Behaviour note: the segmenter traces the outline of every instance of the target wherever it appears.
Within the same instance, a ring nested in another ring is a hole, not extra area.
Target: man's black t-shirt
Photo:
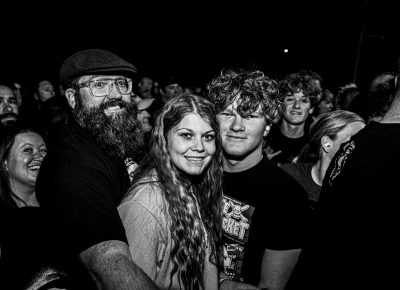
[[[37,197],[42,207],[48,211],[57,223],[60,236],[67,250],[76,255],[96,244],[109,240],[117,240],[126,241],[125,231],[117,210],[117,206],[129,187],[130,183],[127,171],[123,161],[109,156],[91,140],[87,133],[82,130],[72,119],[66,130],[64,140],[45,156],[37,179],[36,188]]]
[[[293,162],[300,152],[303,147],[309,140],[308,134],[305,133],[302,137],[296,138],[290,138],[285,136],[281,131],[278,124],[274,124],[271,128],[271,130],[267,137],[267,145],[275,152],[280,151],[282,152],[278,154],[271,159],[271,162],[275,164],[282,164],[289,163]]]
[[[307,194],[301,186],[288,174],[265,158],[252,168],[239,173],[224,173],[223,186],[224,193],[223,204],[224,259],[224,271],[235,280],[257,285],[260,278],[261,264],[265,249],[284,250],[302,248],[306,234],[307,221],[308,215]]]

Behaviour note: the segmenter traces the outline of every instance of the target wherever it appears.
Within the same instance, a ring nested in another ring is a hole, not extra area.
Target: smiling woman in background
[[[219,131],[213,105],[208,101],[196,95],[183,95],[169,100],[157,118],[150,142],[150,151],[135,173],[132,187],[118,209],[124,225],[132,258],[161,289],[218,289],[218,275],[217,266],[220,262],[221,212],[222,196],[221,183],[222,169]]]
[[[54,286],[60,286],[66,277],[63,271],[59,271],[52,259],[56,256],[53,251],[55,245],[50,234],[46,217],[36,198],[35,189],[36,179],[43,160],[47,152],[46,145],[41,135],[34,131],[27,129],[16,129],[2,139],[0,146],[0,271],[0,289],[25,289],[30,285],[43,286],[37,281],[33,281],[34,276],[40,279],[41,283],[52,282]]]

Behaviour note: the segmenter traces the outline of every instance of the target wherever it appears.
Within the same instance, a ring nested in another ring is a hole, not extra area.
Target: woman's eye
[[[188,133],[183,133],[179,136],[181,136],[185,139],[190,139],[192,136],[192,134]]]
[[[22,151],[28,153],[34,152],[33,151],[33,149],[31,148],[26,148]]]
[[[215,135],[213,134],[208,134],[204,136],[205,140],[210,141],[214,140],[215,139]]]

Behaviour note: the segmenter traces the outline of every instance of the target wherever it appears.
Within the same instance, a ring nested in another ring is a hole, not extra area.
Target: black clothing
[[[371,122],[362,130],[353,136],[349,142],[343,144],[330,164],[324,180],[319,201],[316,210],[320,221],[314,245],[310,250],[305,252],[313,260],[315,268],[310,271],[316,274],[309,280],[317,285],[312,289],[394,289],[398,283],[398,249],[400,242],[397,231],[400,218],[399,203],[399,193],[400,181],[397,167],[400,163],[400,124],[384,124]]]
[[[37,197],[42,207],[49,211],[55,221],[59,224],[58,228],[64,245],[69,252],[75,256],[96,244],[109,240],[120,240],[126,242],[125,231],[117,210],[118,205],[130,185],[128,174],[124,162],[120,159],[111,157],[92,141],[86,132],[79,127],[74,121],[70,118],[64,139],[47,154],[41,166],[36,185],[36,191]]]
[[[294,161],[294,160],[299,154],[304,145],[308,142],[309,138],[305,132],[302,137],[296,138],[290,138],[285,136],[281,131],[278,124],[273,124],[270,131],[266,138],[267,145],[271,147],[274,152],[280,151],[282,152],[271,159],[271,162],[275,164],[281,164],[290,163]]]
[[[51,268],[67,275],[63,253],[60,249],[56,237],[52,231],[54,227],[42,209],[38,207],[21,207],[13,210],[7,213],[1,213],[0,218],[0,245],[1,249],[0,268],[0,289],[26,289],[27,286],[40,271],[44,269]]]
[[[58,96],[54,96],[41,103],[38,109],[36,117],[37,127],[39,131],[42,135],[46,141],[47,147],[52,147],[55,142],[58,142],[53,138],[60,138],[58,133],[62,131],[62,127],[66,125],[65,124],[69,115],[69,107],[66,98]]]
[[[316,205],[320,195],[321,186],[317,185],[312,178],[312,171],[313,163],[303,163],[299,162],[297,163],[289,163],[279,166],[288,173],[295,179],[299,182],[299,183],[305,190],[308,194],[308,203],[310,211],[310,215],[309,232],[311,236],[314,230],[315,230],[315,226],[318,221],[315,215],[315,211]],[[306,285],[303,285],[304,281],[304,277],[310,273],[303,273],[303,270],[309,268],[306,263],[309,261],[303,258],[303,250],[299,256],[298,261],[285,289],[287,290],[298,289],[308,289]]]
[[[243,172],[231,173],[225,172],[223,182],[224,197],[223,202],[223,226],[225,250],[224,257],[225,272],[236,280],[255,285],[259,284],[261,264],[265,249],[280,250],[298,249],[303,247],[308,215],[307,194],[299,184],[288,174],[265,158],[259,164]]]
[[[320,194],[321,186],[317,185],[312,178],[312,171],[313,163],[306,163],[299,162],[295,163],[289,163],[279,166],[288,173],[302,185],[305,190],[308,194],[309,202],[309,206],[312,211],[315,207],[315,206]]]

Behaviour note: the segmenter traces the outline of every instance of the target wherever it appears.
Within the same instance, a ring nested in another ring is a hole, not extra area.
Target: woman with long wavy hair
[[[157,117],[150,141],[150,150],[135,172],[132,186],[118,208],[126,233],[132,258],[161,289],[218,289],[218,269],[221,264],[220,248],[221,234],[221,219],[222,189],[221,185],[222,169],[222,157],[218,125],[213,106],[207,99],[194,95],[183,95],[169,100]]]

